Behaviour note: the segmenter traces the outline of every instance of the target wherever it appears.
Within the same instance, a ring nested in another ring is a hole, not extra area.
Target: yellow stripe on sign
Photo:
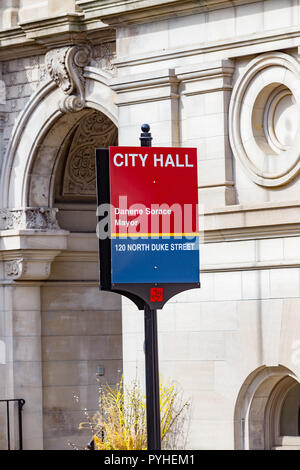
[[[112,233],[111,236],[114,237],[144,237],[163,236],[182,236],[180,237],[189,236],[199,236],[199,233]]]

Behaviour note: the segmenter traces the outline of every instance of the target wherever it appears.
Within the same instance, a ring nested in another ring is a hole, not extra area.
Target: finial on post
[[[143,124],[141,127],[142,132],[140,135],[140,145],[143,147],[151,147],[152,143],[151,144],[152,138],[150,131],[150,126],[147,124]]]

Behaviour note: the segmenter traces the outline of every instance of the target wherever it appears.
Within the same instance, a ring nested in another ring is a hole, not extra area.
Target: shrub
[[[123,379],[114,387],[107,385],[100,385],[99,394],[99,410],[90,418],[86,412],[87,421],[80,423],[79,429],[89,428],[92,432],[93,442],[97,450],[147,450],[146,402],[146,397],[143,395],[141,387],[137,380],[133,381],[130,385],[123,386]],[[167,449],[178,449],[183,448],[185,444],[184,433],[184,425],[186,420],[189,407],[189,403],[183,401],[182,396],[175,381],[169,380],[165,383],[160,382],[161,437],[162,439],[162,448]]]

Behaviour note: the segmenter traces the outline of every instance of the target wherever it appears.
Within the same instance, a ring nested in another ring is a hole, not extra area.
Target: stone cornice
[[[7,60],[17,57],[24,57],[38,54],[42,54],[49,49],[81,43],[90,42],[96,44],[101,42],[115,39],[115,31],[103,23],[98,19],[97,21],[85,20],[84,14],[74,13],[50,17],[21,23],[16,27],[0,31],[0,60]]]
[[[44,280],[49,277],[51,270],[51,265],[56,256],[60,253],[60,251],[54,250],[45,250],[41,252],[37,250],[28,250],[25,252],[13,251],[8,254],[3,255],[2,258],[4,261],[4,273],[5,279],[16,281],[24,281]]]
[[[38,55],[43,54],[47,49],[41,45],[36,43],[33,39],[28,39],[24,30],[19,26],[17,27],[0,31],[0,60],[7,60],[14,59],[17,57],[24,57],[34,55]]]
[[[77,2],[84,13],[75,13],[50,17],[28,22],[24,22],[15,27],[0,31],[0,60],[8,60],[13,58],[44,54],[48,49],[80,43],[86,41],[95,44],[115,39],[115,29],[117,25],[129,22],[145,22],[163,19],[162,9],[165,9],[165,16],[169,18],[173,16],[193,14],[193,8],[198,11],[202,11],[235,6],[245,3],[254,3],[258,0],[209,0],[205,1],[191,0],[122,0],[118,1],[106,0],[81,0]],[[289,27],[254,34],[231,38],[224,40],[209,42],[195,47],[156,52],[150,52],[145,56],[118,57],[114,62],[118,68],[143,64],[147,63],[215,52],[221,50],[227,50],[226,56],[232,58],[261,52],[261,43],[269,50],[285,49],[300,46],[300,33],[298,25]],[[149,13],[157,11],[156,17]],[[126,17],[132,15],[131,19]]]
[[[272,203],[268,203],[245,206],[240,205],[228,206],[218,209],[206,210],[204,214],[204,234],[203,236],[206,243],[222,241],[228,241],[248,239],[290,237],[289,236],[300,236],[300,205],[298,201],[292,202]]]
[[[229,7],[257,2],[257,0],[189,0],[95,0],[77,0],[77,5],[84,11],[86,18],[101,18],[106,24],[115,25],[122,23],[131,23],[160,20],[174,16],[180,16]]]
[[[162,69],[162,70],[140,74],[133,75],[128,77],[118,77],[114,78],[110,81],[110,85],[114,91],[116,91],[119,93],[141,89],[145,90],[145,89],[158,87],[171,84],[177,85],[179,81],[174,72],[174,69]]]
[[[166,99],[178,99],[178,86],[179,80],[175,75],[173,69],[166,69],[144,74],[139,74],[128,77],[123,77],[112,79],[110,83],[111,88],[116,91],[118,96],[117,103],[118,106],[123,106],[138,102],[156,101]]]
[[[49,278],[51,267],[51,263],[60,252],[66,248],[69,232],[59,228],[56,219],[56,215],[57,209],[53,208],[31,207],[25,208],[0,210],[0,257],[4,262],[4,276],[6,280],[17,281],[24,280],[28,281],[43,280]]]
[[[220,229],[205,229],[203,238],[204,243],[210,243],[249,240],[289,237],[300,236],[300,223],[278,224],[280,223],[272,225],[261,225],[261,226],[253,224],[252,226],[248,227],[218,228]]]
[[[0,258],[4,263],[4,279],[8,281],[40,281],[49,278],[52,263],[56,257],[62,250],[66,249],[69,232],[62,230],[52,230],[45,231],[29,230],[0,230]]]
[[[195,66],[189,66],[179,67],[175,69],[176,77],[183,83],[184,87],[182,91],[183,94],[189,96],[201,93],[207,93],[208,91],[221,90],[232,90],[232,77],[235,68],[233,62],[229,60],[221,60],[219,61],[209,62]]]
[[[145,54],[130,56],[118,57],[113,61],[117,68],[140,66],[141,65],[170,60],[175,60],[184,57],[196,56],[214,53],[222,50],[228,59],[233,59],[240,57],[258,54],[266,50],[270,51],[296,48],[300,46],[300,31],[298,25],[285,28],[261,32],[256,35],[248,35],[227,38],[220,40],[208,41],[196,46],[171,49],[164,51],[150,51]]]
[[[232,61],[228,60],[220,60],[194,66],[190,65],[173,69],[164,69],[157,71],[140,74],[135,74],[124,77],[123,76],[114,78],[110,81],[110,86],[117,94],[118,98],[117,105],[122,106],[133,103],[178,98],[178,83],[183,83],[182,94],[187,95],[197,94],[214,90],[232,90],[232,85],[231,81],[234,70],[234,65]],[[139,93],[142,88],[143,94]]]
[[[25,33],[27,40],[34,39],[39,44],[44,44],[50,47],[58,47],[71,40],[73,35],[79,35],[82,31],[82,21],[85,17],[83,15],[75,14],[68,14],[59,16],[47,18],[43,18],[39,20],[24,22],[19,24],[20,27]]]

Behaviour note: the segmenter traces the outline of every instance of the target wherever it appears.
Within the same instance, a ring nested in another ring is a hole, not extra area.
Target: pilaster
[[[5,114],[6,94],[6,87],[4,82],[2,79],[2,63],[0,63],[0,170],[2,166],[2,162],[4,154],[4,144],[3,140],[4,126]]]
[[[133,145],[133,143],[139,144],[140,125],[145,122],[150,124],[153,137],[153,146],[178,146],[179,141],[178,126],[178,81],[173,69],[167,69],[154,72],[123,77],[112,80],[111,85],[112,89],[117,92],[117,101],[116,103],[119,108],[119,145]]]
[[[5,390],[1,389],[1,395],[5,398],[24,398],[26,403],[23,408],[23,447],[30,450],[43,449],[43,400],[41,314],[40,284],[50,276],[52,262],[66,247],[68,232],[60,229],[56,221],[56,210],[49,208],[29,208],[2,210],[0,214],[0,288],[1,310],[1,340],[5,346],[6,363],[1,366],[5,375]],[[18,427],[14,426],[11,438],[12,448],[18,448]],[[11,410],[11,421],[17,423],[16,409]]]
[[[179,67],[175,71],[180,83],[181,146],[198,147],[198,181],[200,193],[200,199],[206,207],[218,207],[236,203],[233,179],[232,156],[228,135],[228,109],[232,86],[232,75],[234,71],[233,61],[225,60],[220,61],[192,66]]]

